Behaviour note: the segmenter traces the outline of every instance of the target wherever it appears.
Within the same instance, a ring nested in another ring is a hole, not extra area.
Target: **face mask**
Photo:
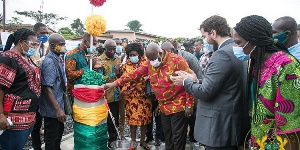
[[[67,53],[65,52],[67,51],[65,46],[63,46],[57,45],[56,47],[56,51],[60,53],[61,54]]]
[[[105,53],[108,58],[113,58],[115,54],[116,53],[112,52],[106,51]]]
[[[213,45],[212,44],[208,44],[207,42],[207,38],[203,39],[203,44],[206,50],[210,52],[214,51],[213,50]]]
[[[132,56],[134,57],[129,57],[131,62],[133,63],[137,63],[139,60],[138,56]]]
[[[120,46],[116,46],[116,53],[120,53],[118,54],[122,53],[122,48],[124,47]]]
[[[96,49],[96,47],[94,46],[90,47],[92,48],[87,48],[87,52],[90,53],[94,52]]]
[[[293,55],[296,59],[300,60],[300,53],[299,48],[300,50],[300,44],[297,44],[289,48],[288,49],[288,50],[292,56]]]
[[[281,33],[277,34],[273,36],[273,39],[277,39],[283,43],[285,43],[287,41],[288,37],[289,36],[284,35],[289,32],[291,31],[288,30],[286,30]]]
[[[233,46],[233,50],[234,54],[237,58],[238,59],[241,61],[246,61],[250,59],[250,56],[252,52],[256,47],[256,46],[252,49],[250,53],[247,55],[244,53],[244,47],[246,47],[248,45],[249,41],[248,41],[245,46],[241,47],[237,47]]]
[[[150,61],[150,64],[154,67],[159,67],[161,63],[158,59],[158,58],[153,61]]]
[[[48,35],[44,35],[46,36],[38,36],[38,40],[42,42],[42,43],[46,43],[48,40]]]
[[[24,55],[29,56],[33,56],[35,54],[35,50],[36,52],[38,48],[39,50],[39,47],[36,49],[30,47],[24,42],[27,47],[29,48],[27,52],[25,51],[24,50],[22,46],[21,47]]]

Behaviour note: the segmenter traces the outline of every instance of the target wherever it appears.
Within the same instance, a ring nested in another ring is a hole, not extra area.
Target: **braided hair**
[[[29,36],[36,36],[36,33],[31,30],[24,28],[20,28],[22,29],[19,29],[15,32],[14,33],[9,35],[7,40],[6,43],[4,50],[5,51],[10,50],[13,43],[15,44],[13,45],[17,45],[17,43],[21,40],[25,41],[26,40],[27,40]]]
[[[135,51],[139,54],[139,58],[141,58],[144,54],[144,50],[143,50],[141,45],[138,43],[130,43],[132,44],[128,44],[125,49],[127,57],[128,58],[129,58],[129,54],[131,51]]]
[[[254,68],[254,97],[255,95],[254,104],[254,116],[255,118],[257,104],[258,88],[258,83],[260,80],[260,76],[259,78],[261,67],[265,60],[265,54],[269,53],[273,53],[279,51],[284,51],[288,53],[287,49],[284,45],[284,44],[277,40],[273,40],[272,33],[273,35],[271,24],[264,18],[260,16],[254,15],[253,15],[242,18],[240,22],[235,25],[234,29],[242,38],[256,46],[255,50],[256,54],[255,59],[251,61],[250,67],[250,71],[253,71],[253,66]],[[249,81],[251,82],[251,78]]]

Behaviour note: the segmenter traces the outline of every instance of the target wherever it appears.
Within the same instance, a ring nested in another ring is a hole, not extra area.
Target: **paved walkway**
[[[70,133],[70,134],[63,136],[61,145],[61,149],[64,150],[73,150],[74,142],[73,133]],[[204,150],[204,148],[202,147],[200,148],[199,146],[195,146],[194,149],[192,149],[190,144],[188,144],[190,143],[186,144],[186,150]],[[150,142],[148,144],[151,149],[152,150],[159,150],[159,146],[154,146],[154,141]],[[138,146],[137,150],[143,150],[143,148],[139,146]],[[43,149],[44,150],[44,144],[42,147]]]

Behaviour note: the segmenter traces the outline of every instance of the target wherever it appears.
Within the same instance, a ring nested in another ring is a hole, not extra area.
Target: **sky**
[[[213,15],[219,15],[227,19],[228,24],[233,27],[244,17],[250,15],[260,15],[266,18],[271,23],[278,18],[284,16],[292,16],[300,25],[300,0],[107,0],[102,7],[93,7],[93,13],[96,14],[101,15],[106,19],[107,25],[107,30],[122,30],[127,28],[126,25],[130,20],[139,20],[142,25],[141,29],[146,33],[153,34],[170,38],[183,37],[191,38],[201,36],[201,35],[198,29],[201,23],[207,18]],[[77,18],[79,18],[84,22],[87,17],[92,14],[92,6],[89,2],[89,0],[44,0],[43,11],[45,13],[54,13],[63,16],[68,17],[68,19],[57,24],[55,29],[68,26]],[[35,24],[33,20],[18,15],[13,11],[35,11],[40,10],[42,0],[6,0],[6,20],[10,20],[10,18],[18,16],[23,22],[23,24]],[[0,13],[2,13],[3,7],[1,0],[0,5]]]

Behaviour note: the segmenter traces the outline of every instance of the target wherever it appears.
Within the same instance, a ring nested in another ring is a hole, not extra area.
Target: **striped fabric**
[[[108,112],[103,99],[100,98],[97,102],[92,103],[88,103],[84,101],[74,98],[73,112],[74,122],[74,150],[102,150],[106,149],[107,139],[108,139],[107,134],[107,120]],[[91,85],[86,85],[78,84],[74,86],[74,89],[79,88],[88,88],[92,89],[103,88],[103,86]]]

